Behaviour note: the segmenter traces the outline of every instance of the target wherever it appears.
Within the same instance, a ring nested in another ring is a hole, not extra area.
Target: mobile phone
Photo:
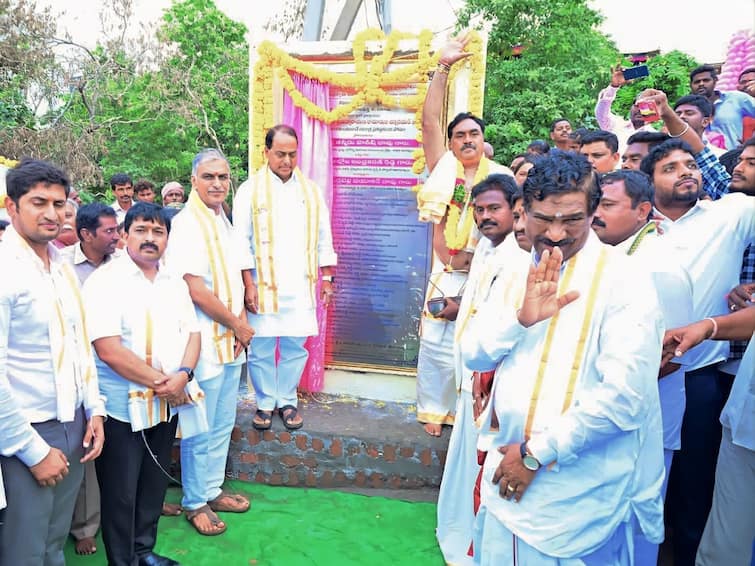
[[[427,305],[427,310],[435,317],[445,308],[446,304],[446,297],[436,297],[428,300]]]
[[[649,71],[647,65],[639,65],[637,66],[630,67],[622,71],[623,76],[626,81],[645,77],[649,76]]]

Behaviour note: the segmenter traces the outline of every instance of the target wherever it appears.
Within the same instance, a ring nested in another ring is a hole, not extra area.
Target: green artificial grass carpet
[[[235,566],[384,565],[439,566],[444,563],[435,538],[436,507],[433,503],[408,502],[380,497],[371,497],[325,490],[279,487],[241,482],[229,482],[228,489],[250,495],[252,502],[251,509],[245,514],[221,513],[221,518],[227,523],[227,530],[223,535],[212,537],[200,536],[183,517],[161,517],[156,552],[178,561],[184,566]],[[89,556],[76,556],[72,539],[66,547],[66,566],[103,566],[107,564],[103,542],[98,536],[97,554]],[[181,491],[171,488],[166,499],[172,502],[179,502]]]

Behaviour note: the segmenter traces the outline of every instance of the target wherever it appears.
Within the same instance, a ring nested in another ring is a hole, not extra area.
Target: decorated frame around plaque
[[[280,47],[266,40],[251,50],[252,84],[250,106],[250,163],[253,170],[264,164],[264,137],[269,128],[281,122],[293,126],[299,136],[298,164],[303,173],[320,185],[330,210],[334,244],[338,256],[336,302],[327,310],[318,310],[319,336],[307,340],[310,357],[300,387],[311,392],[322,389],[324,367],[415,375],[419,345],[418,328],[432,261],[432,227],[417,220],[416,193],[427,175],[422,147],[421,114],[430,74],[438,64],[437,45],[430,31],[413,34],[364,30],[351,42],[304,42]],[[473,55],[451,69],[446,105],[448,117],[464,110],[482,114],[485,49],[483,38],[473,32],[467,48]]]

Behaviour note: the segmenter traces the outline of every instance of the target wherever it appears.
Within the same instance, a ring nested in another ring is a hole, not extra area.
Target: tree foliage
[[[32,0],[0,0],[0,24],[8,23],[14,33],[0,34],[0,56],[4,65],[0,78],[0,124],[0,154],[16,157],[27,155],[52,160],[67,168],[77,184],[88,186],[95,194],[106,195],[106,179],[115,172],[126,171],[136,178],[146,177],[159,185],[173,179],[187,184],[193,155],[202,147],[216,147],[227,153],[234,175],[246,178],[248,123],[247,119],[248,51],[245,26],[228,18],[209,0],[176,0],[165,13],[158,29],[134,29],[133,0],[106,0],[100,15],[103,32],[93,49],[74,41],[68,36],[57,37],[54,20],[48,12],[38,10]],[[29,93],[46,93],[47,104],[32,106]]]
[[[489,124],[486,136],[500,154],[508,158],[522,151],[532,139],[548,139],[550,121],[563,116],[575,125],[595,126],[594,109],[597,94],[610,78],[610,67],[618,61],[619,55],[613,43],[597,29],[603,17],[590,7],[587,0],[468,0],[459,17],[459,27],[466,27],[472,19],[480,17],[490,25],[487,59],[484,117]]]

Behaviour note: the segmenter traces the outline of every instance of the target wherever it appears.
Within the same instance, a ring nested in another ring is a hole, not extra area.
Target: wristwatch
[[[187,374],[188,378],[188,382],[191,382],[194,378],[194,371],[192,368],[186,367],[181,367],[176,371],[180,372],[184,372]]]
[[[335,281],[335,276],[331,275],[323,275],[322,277],[322,281],[326,281],[332,283],[336,282]]]
[[[528,452],[527,447],[527,443],[526,441],[520,444],[520,453],[522,460],[523,464],[528,470],[533,471],[537,471],[541,467],[541,463],[534,456]]]

